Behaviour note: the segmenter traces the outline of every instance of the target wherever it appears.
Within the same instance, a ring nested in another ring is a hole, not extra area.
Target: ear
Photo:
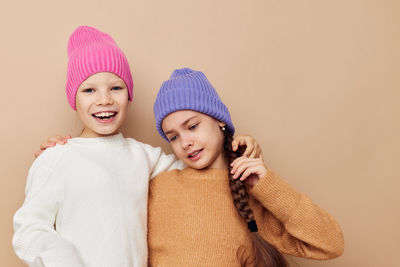
[[[226,126],[226,123],[225,123],[221,121],[219,121],[218,124],[221,129],[223,127]]]

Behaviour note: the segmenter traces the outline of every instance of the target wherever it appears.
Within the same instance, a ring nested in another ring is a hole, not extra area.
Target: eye
[[[196,127],[197,129],[198,123],[195,124],[191,125],[187,128],[190,130],[194,130]]]
[[[83,89],[82,92],[86,93],[90,93],[94,92],[94,89],[90,88],[86,88],[88,89]]]
[[[115,86],[110,89],[112,90],[122,90],[123,88],[119,86]]]
[[[176,140],[177,138],[176,134],[175,136],[170,137],[169,140],[172,142]]]

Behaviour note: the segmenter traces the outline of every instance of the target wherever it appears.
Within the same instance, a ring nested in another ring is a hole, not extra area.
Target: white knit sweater
[[[147,202],[149,177],[153,177],[163,171],[177,168],[181,169],[185,166],[172,155],[166,155],[159,149],[118,134],[110,137],[92,138],[73,138],[65,145],[47,149],[32,165],[29,172],[26,188],[26,197],[22,207],[14,215],[14,230],[13,245],[17,255],[30,266],[63,267],[118,267],[147,266]]]

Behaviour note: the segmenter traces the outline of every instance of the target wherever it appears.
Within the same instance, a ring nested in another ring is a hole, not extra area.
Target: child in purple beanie
[[[165,155],[161,150],[122,135],[118,130],[125,120],[133,95],[133,83],[127,59],[110,35],[88,26],[80,26],[71,34],[68,44],[68,64],[66,88],[67,97],[70,105],[77,113],[85,128],[79,137],[70,139],[67,144],[50,148],[43,152],[35,161],[30,168],[27,180],[25,201],[14,217],[14,226],[15,232],[12,242],[16,253],[28,266],[43,267],[116,267],[147,266],[147,203],[149,179],[164,171],[185,167],[181,161],[177,161],[173,155]]]
[[[154,112],[157,130],[164,139],[168,141],[177,157],[189,166],[182,170],[175,170],[162,173],[150,181],[148,230],[149,262],[151,266],[289,266],[282,254],[321,260],[333,258],[343,254],[343,238],[341,230],[333,217],[313,203],[309,197],[296,191],[274,172],[266,167],[262,158],[248,158],[232,150],[231,141],[235,130],[228,110],[204,74],[187,68],[174,70],[169,80],[162,84],[154,104]]]

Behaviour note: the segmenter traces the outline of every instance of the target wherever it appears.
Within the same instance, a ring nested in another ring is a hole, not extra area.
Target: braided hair
[[[233,176],[230,172],[232,168],[230,165],[236,158],[240,157],[243,153],[240,149],[235,152],[232,149],[232,144],[233,138],[232,134],[223,127],[222,130],[224,134],[224,153],[228,168],[229,178],[229,184],[235,207],[240,215],[247,223],[252,236],[255,255],[254,258],[248,259],[250,258],[243,259],[240,255],[240,247],[238,251],[238,257],[242,266],[246,266],[249,264],[259,267],[288,267],[288,263],[283,256],[278,250],[259,235],[257,226],[253,212],[249,205],[249,197],[245,183],[237,179],[233,179]]]

